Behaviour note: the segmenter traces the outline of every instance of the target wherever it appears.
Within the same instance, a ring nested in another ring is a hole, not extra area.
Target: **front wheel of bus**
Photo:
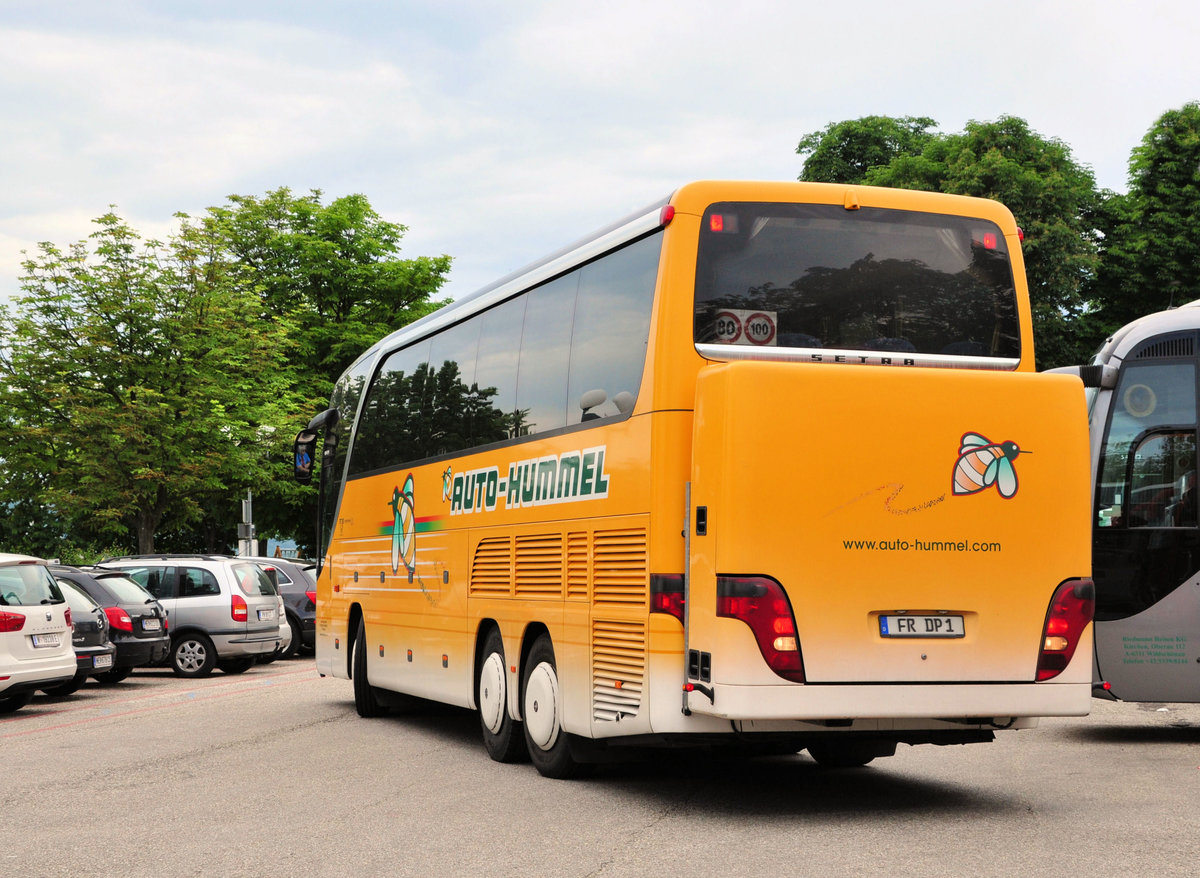
[[[482,653],[484,657],[481,665],[477,682],[477,695],[483,739],[488,753],[493,760],[504,763],[520,762],[526,753],[521,723],[512,720],[507,711],[507,679],[502,638],[498,630],[492,629],[486,637]]]
[[[368,682],[365,624],[360,623],[353,643],[352,664],[352,677],[355,705],[359,717],[370,718],[386,715],[387,709],[381,703],[375,690]]]
[[[585,767],[574,759],[570,751],[566,733],[561,729],[562,704],[552,643],[548,636],[543,635],[535,641],[525,663],[522,685],[522,699],[524,736],[531,761],[542,776],[560,779],[576,778]]]

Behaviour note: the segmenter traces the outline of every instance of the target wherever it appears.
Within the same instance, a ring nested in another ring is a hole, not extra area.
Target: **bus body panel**
[[[1120,699],[1143,701],[1188,702],[1200,700],[1200,611],[1200,575],[1195,575],[1186,583],[1143,612],[1127,618],[1097,622],[1095,633],[1098,676],[1111,686],[1111,694]]]
[[[692,536],[689,648],[711,653],[714,684],[778,686],[780,680],[763,662],[750,628],[738,619],[715,617],[717,575],[770,576],[784,587],[794,613],[807,683],[1013,682],[1034,680],[1046,610],[1057,585],[1089,572],[1085,510],[1089,491],[1086,422],[1078,381],[1060,376],[815,365],[799,368],[779,363],[745,361],[706,367],[699,376],[693,445],[692,503],[707,514],[707,534]],[[955,637],[882,637],[881,614],[961,615],[966,631]],[[956,493],[958,470],[984,457],[995,472],[969,493]],[[1006,441],[1021,448],[1009,461],[998,449]],[[1010,484],[997,474],[1004,464],[1016,475]],[[865,382],[860,369],[874,370]]]

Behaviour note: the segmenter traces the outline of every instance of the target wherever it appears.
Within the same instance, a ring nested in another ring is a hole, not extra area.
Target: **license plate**
[[[955,638],[965,636],[964,616],[960,615],[948,615],[897,614],[880,616],[880,636],[891,638],[903,637],[926,638]]]
[[[156,631],[161,630],[161,621],[157,618],[146,618],[142,620],[142,626],[144,631]]]
[[[113,655],[98,655],[93,657],[94,665],[95,668],[102,668],[111,667],[113,662]]]
[[[35,648],[46,648],[57,647],[61,645],[61,635],[57,633],[51,633],[47,634],[32,634],[32,643]]]
[[[275,609],[264,609],[258,611],[258,617],[260,621],[267,621],[275,619]]]

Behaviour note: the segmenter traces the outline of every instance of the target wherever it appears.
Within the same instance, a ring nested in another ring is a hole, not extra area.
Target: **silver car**
[[[100,566],[120,570],[152,594],[167,609],[171,646],[168,661],[175,674],[187,677],[208,676],[216,667],[229,674],[243,673],[253,665],[257,657],[273,654],[280,643],[279,596],[273,581],[259,565],[234,557],[215,555],[153,555],[106,559]]]

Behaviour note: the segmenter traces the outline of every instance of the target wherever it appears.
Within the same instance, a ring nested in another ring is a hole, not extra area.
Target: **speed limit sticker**
[[[743,316],[749,312],[730,310],[721,310],[714,316],[714,323],[716,342],[730,344],[737,343],[741,340],[743,331]]]
[[[755,312],[745,319],[744,331],[748,341],[756,345],[771,345],[775,343],[776,331],[776,324],[774,315],[763,312]]]
[[[715,314],[713,320],[715,341],[724,344],[737,344],[763,346],[776,344],[777,328],[776,314],[772,312],[755,311],[742,309],[723,309]]]

